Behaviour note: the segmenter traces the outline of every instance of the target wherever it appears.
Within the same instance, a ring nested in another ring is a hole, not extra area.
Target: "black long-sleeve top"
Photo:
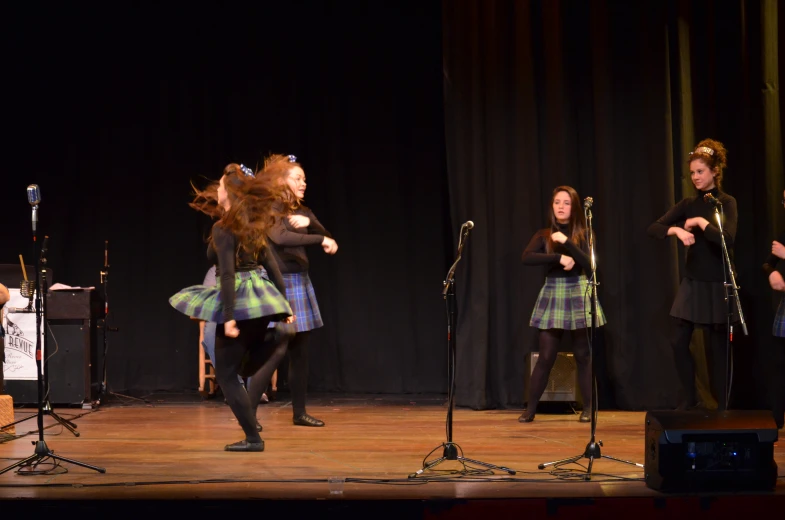
[[[763,269],[768,277],[772,272],[777,271],[785,278],[785,259],[781,259],[772,253],[771,253],[763,265]],[[785,244],[785,233],[782,233],[776,240],[782,244]]]
[[[325,236],[332,238],[331,234],[323,226],[309,208],[302,205],[290,214],[309,217],[310,223],[307,228],[294,228],[289,222],[288,217],[278,218],[268,234],[271,244],[275,251],[275,257],[278,261],[278,265],[282,273],[294,273],[307,271],[309,267],[309,262],[305,247],[309,245],[318,245],[322,243]]]
[[[553,253],[547,253],[547,243],[551,235],[551,230],[547,228],[536,232],[523,252],[522,261],[524,265],[548,265],[546,277],[574,277],[591,271],[591,262],[588,252],[588,244],[584,241],[581,247],[577,246],[570,237],[569,228],[567,224],[557,224],[558,229],[569,238],[564,244],[553,243]],[[575,265],[569,271],[565,271],[560,261],[562,255],[571,256],[575,261]]]
[[[738,217],[736,198],[714,188],[708,191],[699,191],[697,196],[685,198],[671,208],[661,217],[649,226],[647,231],[650,236],[660,239],[667,237],[669,227],[683,227],[687,219],[695,217],[704,217],[709,223],[703,231],[698,225],[689,230],[694,235],[695,243],[687,248],[685,267],[685,276],[690,279],[714,282],[724,282],[724,265],[721,238],[724,235],[730,258],[733,263],[733,249]],[[724,213],[723,232],[721,235],[715,219],[715,211],[712,205],[704,201],[705,193],[710,193],[721,202]]]
[[[254,253],[247,252],[239,248],[235,236],[217,222],[212,229],[212,239],[207,252],[208,261],[216,265],[216,276],[220,281],[221,298],[224,306],[223,311],[224,322],[234,320],[235,292],[235,272],[254,271],[261,265],[265,268],[272,282],[282,295],[286,294],[285,285],[276,261],[271,256],[266,248]]]

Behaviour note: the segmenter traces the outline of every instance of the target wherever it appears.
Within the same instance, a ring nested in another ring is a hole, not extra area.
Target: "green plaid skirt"
[[[591,296],[587,279],[585,275],[574,277],[547,277],[535,304],[530,321],[531,326],[542,330],[553,329],[575,330],[589,327],[591,323]],[[607,322],[598,300],[596,326],[602,326]]]
[[[235,277],[235,296],[234,319],[238,321],[266,317],[274,321],[280,321],[294,314],[287,300],[267,277],[265,269],[260,268],[254,271],[236,272]],[[183,289],[172,296],[169,300],[170,304],[177,310],[190,317],[210,322],[224,323],[223,306],[220,289],[220,278],[215,286],[195,285]]]

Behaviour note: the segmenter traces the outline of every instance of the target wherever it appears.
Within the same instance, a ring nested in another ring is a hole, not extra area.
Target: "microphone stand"
[[[36,471],[36,467],[48,459],[52,459],[56,466],[58,460],[97,471],[105,474],[105,469],[56,455],[47,445],[44,439],[43,415],[47,414],[51,416],[77,436],[79,435],[64,423],[76,426],[58,417],[51,409],[48,402],[44,400],[45,384],[42,371],[46,362],[43,358],[42,346],[42,328],[45,321],[45,297],[41,297],[46,285],[45,271],[41,269],[42,259],[45,266],[44,255],[47,247],[43,246],[40,257],[36,253],[38,236],[36,227],[37,217],[37,206],[34,206],[33,229],[33,247],[36,260],[36,284],[37,290],[35,295],[36,325],[36,356],[38,399],[38,409],[37,418],[39,439],[35,442],[34,454],[0,470],[0,475],[15,468],[30,467],[30,472]]]
[[[49,348],[48,335],[44,334],[43,342],[44,346],[44,369],[43,369],[45,393],[44,400],[44,414],[51,416],[56,421],[72,433],[74,436],[79,437],[80,433],[76,431],[77,425],[74,423],[59,416],[53,409],[50,403],[49,397],[50,393],[49,372],[49,357],[50,359]],[[46,259],[48,236],[44,236],[40,257],[40,268],[38,269],[40,274],[40,280],[39,291],[44,297],[40,298],[41,304],[40,306],[42,318],[42,322],[48,326],[47,315],[47,305],[45,296],[48,292],[48,284],[46,274]]]
[[[448,407],[446,423],[447,440],[428,454],[430,455],[441,447],[443,451],[442,456],[429,462],[424,462],[422,468],[408,476],[411,480],[445,461],[457,461],[464,465],[464,470],[466,462],[494,469],[504,471],[511,475],[515,475],[516,471],[506,467],[498,466],[484,462],[465,458],[461,447],[452,441],[453,427],[453,415],[455,395],[456,336],[455,332],[456,324],[455,285],[454,276],[457,265],[461,258],[462,251],[470,230],[473,226],[464,224],[460,231],[457,258],[450,268],[444,283],[443,296],[446,301],[447,318],[448,370]]]
[[[584,211],[586,218],[591,267],[591,277],[589,281],[589,286],[591,290],[591,315],[589,337],[590,371],[591,371],[592,391],[589,397],[591,409],[591,429],[590,438],[583,453],[569,458],[539,464],[538,469],[542,470],[549,466],[556,468],[567,464],[574,463],[583,458],[590,459],[583,480],[590,481],[594,460],[604,458],[643,468],[643,464],[633,462],[602,454],[601,449],[603,442],[595,440],[598,415],[598,394],[594,363],[593,348],[595,344],[597,312],[597,288],[598,284],[596,272],[596,265],[595,246],[593,226],[593,216],[590,209],[593,202],[587,201]]]
[[[714,203],[715,218],[720,231],[721,245],[723,253],[723,268],[725,295],[725,300],[727,309],[726,318],[726,340],[725,363],[724,394],[724,409],[727,410],[730,399],[730,388],[729,375],[732,353],[731,346],[733,338],[733,325],[731,324],[732,312],[732,305],[731,300],[735,301],[743,333],[746,337],[749,334],[738,294],[738,288],[733,271],[728,249],[725,239],[723,225],[724,211],[721,204],[718,201]]]
[[[100,279],[103,291],[104,301],[104,313],[103,320],[99,320],[98,327],[102,329],[103,351],[101,381],[96,401],[96,405],[100,405],[104,396],[109,395],[131,400],[135,400],[147,403],[148,400],[116,393],[108,390],[107,377],[107,367],[108,337],[108,332],[118,332],[119,328],[109,326],[109,308],[110,310],[108,289],[109,281],[108,244],[108,240],[105,240],[104,263],[103,269],[100,272]]]

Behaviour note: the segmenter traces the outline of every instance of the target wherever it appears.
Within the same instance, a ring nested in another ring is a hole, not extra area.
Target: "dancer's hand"
[[[675,233],[674,233],[677,237],[685,246],[689,246],[695,244],[695,239],[694,234],[690,232],[680,228],[670,228],[675,229]]]
[[[693,217],[686,220],[684,225],[684,229],[690,232],[693,228],[698,227],[702,230],[705,230],[705,227],[708,226],[709,222],[708,220],[702,217]]]
[[[224,323],[224,328],[225,336],[232,338],[238,337],[240,332],[236,325],[236,320],[232,320]]]
[[[560,262],[566,272],[570,270],[574,267],[575,263],[574,259],[572,257],[565,255],[561,255]]]
[[[567,236],[562,233],[563,232],[557,231],[551,235],[552,240],[561,244],[564,244],[567,240]]]
[[[296,320],[296,316],[294,315],[287,317],[284,321],[285,324],[290,324],[295,322]]]
[[[292,215],[288,217],[290,225],[295,228],[307,228],[310,224],[310,218],[302,215]]]
[[[334,254],[337,252],[338,248],[337,242],[333,239],[325,236],[322,245],[324,251],[328,254]]]
[[[785,281],[783,278],[782,274],[777,271],[773,271],[769,276],[769,282],[772,289],[776,291],[785,292]]]
[[[772,246],[772,253],[776,256],[781,259],[785,259],[785,245],[777,241],[773,241]]]

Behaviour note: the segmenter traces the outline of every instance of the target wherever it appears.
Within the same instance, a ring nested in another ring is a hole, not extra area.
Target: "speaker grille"
[[[559,352],[549,376],[548,382],[540,401],[566,402],[579,402],[579,393],[577,387],[577,366],[572,352]],[[527,376],[530,377],[538,360],[539,352],[532,352],[529,354]],[[527,381],[527,392],[529,386]]]

